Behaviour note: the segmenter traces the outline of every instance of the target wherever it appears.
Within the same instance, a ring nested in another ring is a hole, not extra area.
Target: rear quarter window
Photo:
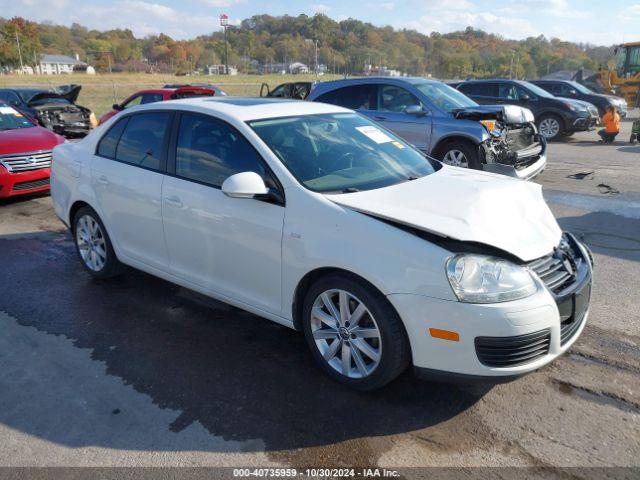
[[[129,119],[128,117],[118,121],[116,124],[111,127],[98,143],[97,151],[97,155],[107,158],[115,159],[116,149],[120,138]]]

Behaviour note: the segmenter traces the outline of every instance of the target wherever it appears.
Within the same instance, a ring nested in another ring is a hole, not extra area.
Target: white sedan
[[[64,144],[54,149],[51,188],[55,211],[72,232],[83,267],[97,279],[116,275],[126,264],[303,332],[319,366],[334,379],[361,390],[383,387],[411,364],[421,374],[449,379],[473,377],[512,378],[545,365],[570,347],[584,328],[589,308],[592,268],[589,250],[572,236],[561,231],[542,196],[541,186],[501,176],[446,166],[423,155],[390,132],[348,109],[317,103],[227,97],[173,101],[132,108],[115,116],[79,142]]]

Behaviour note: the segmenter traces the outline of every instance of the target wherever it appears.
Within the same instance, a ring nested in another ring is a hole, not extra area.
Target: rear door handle
[[[175,196],[171,196],[173,197],[165,197],[165,202],[169,205],[173,206],[174,207],[180,208],[184,205],[183,204],[179,197]]]
[[[107,177],[104,175],[102,175],[97,178],[98,183],[99,183],[103,185],[109,185],[109,181]]]

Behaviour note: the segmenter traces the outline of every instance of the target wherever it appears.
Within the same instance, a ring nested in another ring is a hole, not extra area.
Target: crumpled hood
[[[55,87],[52,91],[44,91],[37,93],[27,100],[27,104],[31,105],[33,103],[45,99],[50,99],[54,104],[57,99],[64,99],[71,103],[75,103],[82,87],[80,85],[72,84],[62,85]]]
[[[438,172],[419,179],[384,188],[360,192],[325,196],[333,202],[363,213],[410,226],[421,230],[462,241],[477,242],[495,247],[510,253],[524,261],[530,261],[551,253],[559,243],[562,233],[552,213],[543,198],[541,185],[502,176],[453,167],[443,166]]]
[[[455,118],[459,119],[480,120],[487,120],[496,119],[510,125],[529,123],[534,121],[534,115],[529,109],[515,105],[477,105],[475,106],[467,107],[456,109],[452,112]]]

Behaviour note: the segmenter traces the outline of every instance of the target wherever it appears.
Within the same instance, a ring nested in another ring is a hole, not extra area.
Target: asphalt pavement
[[[418,381],[409,372],[380,392],[355,393],[329,380],[315,367],[301,334],[132,269],[120,278],[95,282],[80,268],[70,236],[53,213],[48,195],[0,202],[0,466],[276,466],[319,467],[342,466],[404,468],[430,466],[504,466],[563,467],[640,466],[640,146],[628,144],[629,120],[618,139],[613,145],[598,144],[595,132],[580,133],[567,140],[550,144],[548,169],[537,179],[562,227],[575,233],[591,247],[595,256],[595,280],[591,314],[584,333],[568,353],[547,367],[511,383],[495,386],[458,386]]]

